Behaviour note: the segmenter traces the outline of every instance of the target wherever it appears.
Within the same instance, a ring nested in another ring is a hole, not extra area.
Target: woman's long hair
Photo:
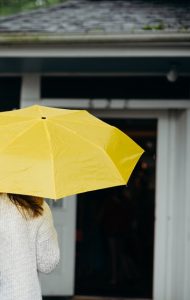
[[[43,211],[43,207],[42,207],[44,199],[40,197],[31,196],[27,195],[13,194],[9,193],[7,194],[12,203],[15,204],[18,209],[25,218],[34,218],[39,216],[42,215]]]

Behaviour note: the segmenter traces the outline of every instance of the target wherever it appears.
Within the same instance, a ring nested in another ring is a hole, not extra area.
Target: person
[[[38,272],[49,273],[55,268],[59,261],[60,253],[56,231],[54,227],[51,211],[47,203],[41,198],[31,196],[1,193],[0,196],[0,300],[41,300],[42,298],[40,285],[38,276]]]

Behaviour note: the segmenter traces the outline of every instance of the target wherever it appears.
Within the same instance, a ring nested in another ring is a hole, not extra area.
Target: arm
[[[38,271],[45,273],[49,273],[55,268],[58,263],[60,258],[60,254],[56,231],[54,227],[51,211],[47,203],[44,203],[43,221],[42,222],[39,228],[37,238],[37,250],[36,248],[37,256],[37,267]]]

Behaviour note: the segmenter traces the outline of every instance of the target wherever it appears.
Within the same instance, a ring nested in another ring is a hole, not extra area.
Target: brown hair
[[[44,199],[40,197],[30,196],[28,195],[12,194],[9,193],[7,194],[13,204],[15,204],[18,209],[25,218],[34,218],[39,216],[42,215],[43,211],[43,207],[42,207]]]

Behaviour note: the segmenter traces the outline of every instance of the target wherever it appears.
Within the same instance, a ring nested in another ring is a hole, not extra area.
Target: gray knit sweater
[[[44,201],[44,212],[42,216],[35,218],[26,220],[21,214],[16,207],[9,199],[6,194],[1,194],[0,197],[0,300],[40,300],[42,299],[40,286],[38,276],[38,271],[48,273],[54,269],[59,260],[59,249],[56,232],[53,223],[51,212],[47,204]]]

